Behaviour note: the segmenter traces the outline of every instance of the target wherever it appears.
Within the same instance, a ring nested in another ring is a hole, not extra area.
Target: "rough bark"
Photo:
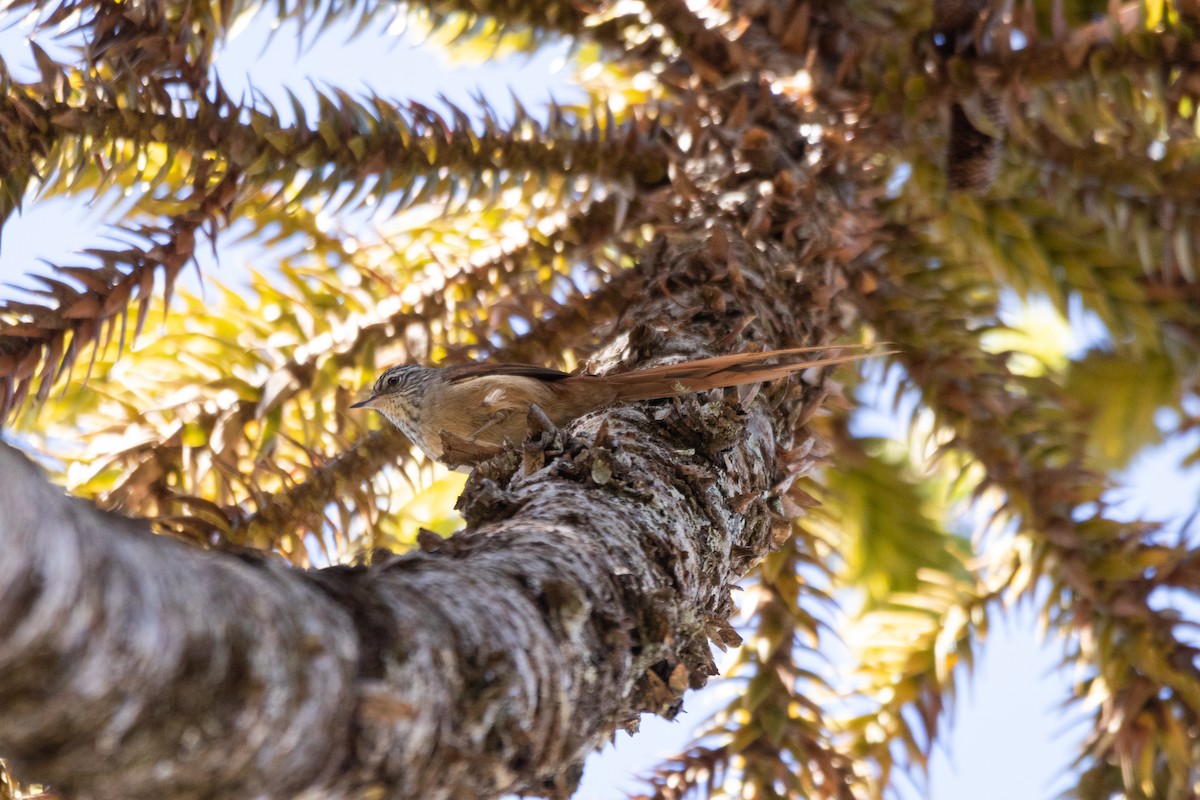
[[[676,713],[684,690],[700,686],[715,672],[708,640],[732,644],[730,587],[788,528],[772,490],[785,475],[808,465],[807,449],[781,455],[777,439],[816,406],[820,390],[776,387],[771,409],[762,395],[743,408],[734,393],[623,407],[592,416],[477,469],[461,502],[469,529],[445,541],[429,538],[423,551],[367,567],[298,572],[256,559],[193,550],[147,533],[142,522],[100,513],[51,489],[11,449],[0,454],[0,549],[0,710],[0,750],[26,780],[50,783],[69,796],[96,798],[230,795],[351,797],[374,788],[395,797],[486,797],[514,791],[566,794],[578,779],[583,758],[618,726],[634,727],[639,712]],[[633,362],[651,355],[699,355],[771,332],[770,345],[809,341],[827,318],[830,291],[773,275],[779,264],[751,250],[735,254],[723,233],[703,245],[661,243],[653,258],[664,293],[644,301],[626,339]]]
[[[729,587],[768,544],[772,530],[768,504],[758,499],[741,515],[729,511],[727,496],[766,494],[774,473],[774,437],[761,411],[745,422],[730,403],[693,401],[681,407],[625,408],[576,426],[565,458],[531,475],[480,474],[467,514],[472,530],[385,566],[306,573],[187,548],[54,494],[12,450],[3,454],[5,520],[0,617],[9,621],[0,640],[0,742],[20,774],[86,797],[195,796],[239,792],[287,798],[304,786],[342,797],[374,784],[408,797],[487,796],[510,790],[568,789],[598,738],[642,711],[670,713],[685,688],[699,686],[715,671],[708,648],[709,635],[729,643]]]
[[[350,615],[321,592],[310,577],[275,564],[194,549],[151,533],[146,523],[99,511],[82,501],[65,498],[16,450],[0,443],[0,615],[0,752],[24,779],[52,784],[67,797],[200,797],[240,791],[279,797],[330,778],[349,752],[358,650]]]
[[[701,686],[715,671],[709,645],[737,640],[728,622],[733,584],[790,531],[778,495],[813,462],[813,443],[802,425],[825,394],[819,373],[744,396],[734,391],[620,407],[589,416],[477,468],[459,502],[469,528],[447,540],[425,537],[422,551],[364,566],[293,572],[259,559],[196,551],[145,532],[143,523],[100,513],[57,495],[11,450],[0,453],[0,662],[0,750],[22,777],[86,798],[262,796],[459,798],[519,792],[565,795],[577,783],[583,758],[620,726],[633,728],[640,713],[677,714],[685,689]],[[627,309],[602,368],[629,367],[667,357],[694,357],[744,349],[804,345],[828,340],[837,319],[835,301],[866,235],[835,140],[813,167],[796,108],[761,87],[739,87],[679,113],[688,149],[672,153],[673,188],[641,197],[660,234],[640,259],[645,290]]]

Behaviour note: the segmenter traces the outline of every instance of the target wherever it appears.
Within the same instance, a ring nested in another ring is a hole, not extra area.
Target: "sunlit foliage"
[[[1200,781],[1200,674],[1180,617],[1150,600],[1155,589],[1200,590],[1197,544],[1150,521],[1118,519],[1105,503],[1117,472],[1148,446],[1194,429],[1200,343],[1200,115],[1200,11],[1192,1],[995,3],[615,2],[440,0],[412,3],[9,1],[9,17],[29,15],[36,35],[60,32],[74,49],[59,61],[34,44],[40,79],[21,83],[0,63],[0,225],[27,204],[67,196],[108,208],[111,234],[66,264],[27,267],[26,291],[9,290],[0,306],[0,409],[10,438],[43,455],[71,491],[207,547],[257,547],[304,567],[369,560],[377,549],[404,550],[427,530],[451,533],[457,480],[348,407],[381,365],[402,361],[515,360],[574,367],[598,346],[633,290],[626,282],[640,251],[677,228],[657,215],[668,195],[689,195],[718,216],[746,197],[796,194],[762,119],[805,120],[787,134],[813,169],[812,203],[839,196],[822,254],[801,236],[777,244],[825,265],[846,288],[844,334],[896,343],[900,352],[845,394],[912,410],[892,442],[863,436],[848,403],[832,398],[821,418],[823,471],[778,487],[784,509],[799,518],[792,536],[747,578],[740,629],[724,631],[735,695],[697,744],[646,778],[653,797],[880,797],[925,765],[990,620],[1036,593],[1046,628],[1065,641],[1079,700],[1095,723],[1080,758],[1074,796],[1192,798]],[[337,20],[415,30],[467,60],[568,39],[588,103],[502,117],[485,103],[433,109],[411,101],[326,88],[277,108],[258,95],[234,100],[215,78],[213,59],[236,21],[254,13],[299,22],[310,41]],[[237,242],[257,248],[258,271],[235,282],[180,286],[186,271],[205,272],[206,251]],[[744,159],[736,174],[713,176],[693,143],[714,128]],[[0,771],[0,798],[19,792]],[[1091,340],[1067,344],[1086,324]]]

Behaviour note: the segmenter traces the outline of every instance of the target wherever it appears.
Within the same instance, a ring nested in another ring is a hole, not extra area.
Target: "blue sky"
[[[1063,772],[1076,755],[1084,713],[1076,706],[1058,711],[1069,695],[1070,670],[1056,670],[1062,651],[1054,641],[1042,645],[1036,632],[1036,610],[1028,602],[995,621],[972,680],[960,675],[960,699],[950,731],[934,758],[928,789],[919,784],[904,792],[904,796],[951,800],[970,796],[976,800],[1052,797],[1070,785]],[[226,90],[235,97],[248,89],[247,78],[274,103],[286,107],[285,86],[307,101],[312,99],[311,86],[339,86],[350,91],[368,87],[385,96],[417,100],[436,107],[440,94],[470,109],[472,94],[482,94],[503,114],[511,109],[510,91],[536,115],[552,95],[570,101],[580,96],[560,67],[569,52],[564,48],[482,64],[452,64],[436,52],[374,30],[348,43],[349,25],[297,54],[295,30],[285,25],[270,42],[262,17],[239,35],[219,58],[217,67]],[[580,798],[615,798],[639,785],[631,776],[648,773],[662,758],[683,749],[708,708],[719,706],[719,693],[689,698],[687,712],[674,724],[647,716],[637,737],[618,734],[615,743],[589,761]],[[64,262],[72,250],[93,245],[104,236],[102,211],[65,201],[31,204],[25,214],[5,229],[0,256],[0,280],[11,283],[36,266],[38,257]],[[1178,462],[1189,450],[1177,444],[1145,454],[1130,472],[1120,511],[1131,518],[1153,508],[1160,518],[1183,518],[1196,507],[1200,486],[1196,473],[1178,470]],[[21,79],[34,76],[20,29],[0,32],[0,53]],[[216,277],[235,284],[255,253],[241,245],[224,253]],[[874,415],[873,433],[895,433],[895,420],[885,413]],[[5,287],[0,296],[11,296],[12,289]]]

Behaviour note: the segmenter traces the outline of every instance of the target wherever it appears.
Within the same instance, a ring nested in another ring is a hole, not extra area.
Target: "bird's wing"
[[[550,382],[562,380],[572,376],[568,373],[540,366],[517,364],[508,364],[498,365],[486,363],[450,366],[442,368],[444,377],[451,382],[456,382],[471,378],[494,376],[512,376],[525,377]]]

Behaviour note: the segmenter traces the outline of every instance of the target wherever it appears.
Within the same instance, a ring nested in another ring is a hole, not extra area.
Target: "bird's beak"
[[[373,403],[378,399],[376,395],[350,406],[351,409],[362,408],[374,408]]]

